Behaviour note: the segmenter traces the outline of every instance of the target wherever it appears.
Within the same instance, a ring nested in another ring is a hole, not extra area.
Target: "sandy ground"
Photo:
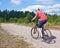
[[[22,26],[14,24],[1,24],[2,28],[8,32],[13,35],[23,36],[25,38],[25,42],[26,41],[32,44],[34,48],[60,48],[60,30],[55,30],[57,29],[53,30],[55,29],[50,29],[52,33],[52,35],[56,38],[52,40],[56,41],[53,43],[48,44],[48,43],[43,42],[41,38],[35,39],[32,38],[30,33],[31,29],[31,27]]]

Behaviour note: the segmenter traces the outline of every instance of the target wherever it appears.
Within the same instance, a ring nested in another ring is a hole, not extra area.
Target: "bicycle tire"
[[[38,32],[37,28],[33,27],[31,30],[31,34],[32,38],[37,39],[38,39],[39,35],[39,30]],[[34,33],[35,31],[35,35]]]
[[[48,36],[51,37],[52,35],[51,31],[49,29],[45,28],[44,31],[45,34],[46,32]]]
[[[44,28],[44,34],[45,36],[44,38],[48,44],[49,43],[52,41],[51,36],[52,38],[52,34],[50,30],[46,28],[45,30]],[[46,35],[47,35],[47,36],[46,37]]]

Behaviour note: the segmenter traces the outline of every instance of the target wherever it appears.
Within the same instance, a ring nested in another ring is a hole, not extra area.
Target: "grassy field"
[[[20,37],[11,35],[2,29],[0,25],[0,48],[33,48],[30,46],[32,45],[27,42],[25,42],[23,37]]]

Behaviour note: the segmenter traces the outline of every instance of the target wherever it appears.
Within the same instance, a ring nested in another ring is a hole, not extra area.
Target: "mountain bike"
[[[38,34],[40,34],[38,30],[38,27],[37,27],[38,24],[36,23],[36,25],[34,27],[32,27],[32,29],[31,29],[31,35],[34,39],[38,39],[39,38],[39,36],[46,42],[48,43],[51,42],[51,39],[50,38],[51,38],[52,34],[51,31],[48,28],[44,28],[44,25],[42,26],[42,32],[41,33],[42,33],[42,36]],[[42,37],[43,36],[43,37]]]

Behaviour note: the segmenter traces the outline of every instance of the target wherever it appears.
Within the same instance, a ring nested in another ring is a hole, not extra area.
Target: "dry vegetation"
[[[50,24],[46,23],[48,24],[45,24],[46,29],[47,28],[56,29],[60,29],[60,25]]]
[[[58,25],[46,23],[44,26],[46,28],[56,29],[60,29],[60,25]],[[17,25],[23,25],[27,26],[34,27],[36,23],[32,23],[34,22],[30,23],[26,23],[28,24],[22,23]]]
[[[15,36],[11,35],[2,29],[1,30],[1,25],[0,28],[0,48],[32,48],[30,46],[32,45],[24,41],[24,38],[22,37]]]

